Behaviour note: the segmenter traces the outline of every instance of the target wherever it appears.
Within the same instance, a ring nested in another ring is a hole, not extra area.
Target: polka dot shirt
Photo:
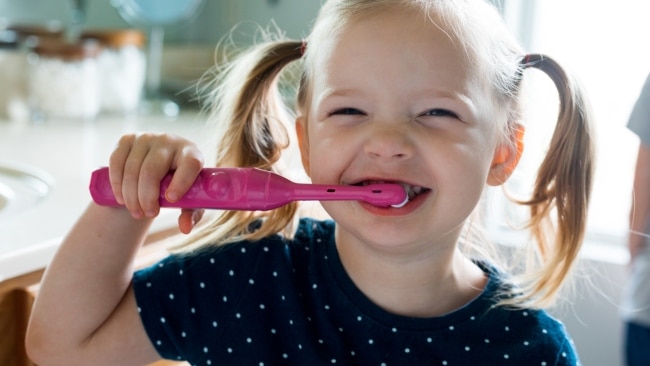
[[[482,294],[462,308],[443,316],[423,319],[394,315],[375,305],[356,287],[344,270],[335,246],[333,222],[302,219],[297,235],[292,241],[276,236],[253,243],[245,242],[207,249],[188,255],[173,255],[150,267],[134,273],[134,288],[141,319],[152,342],[162,357],[174,360],[185,360],[196,366],[211,365],[362,365],[366,366],[431,365],[451,366],[464,365],[579,365],[575,350],[562,325],[542,310],[510,310],[493,306],[495,294],[503,284],[496,273],[488,267],[483,269],[491,276]]]

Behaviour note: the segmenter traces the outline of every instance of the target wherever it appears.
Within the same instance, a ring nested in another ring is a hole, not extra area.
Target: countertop
[[[90,121],[63,121],[52,120],[39,124],[0,120],[0,165],[4,164],[33,167],[44,171],[51,177],[52,185],[49,194],[31,207],[15,213],[9,213],[0,209],[0,282],[45,267],[54,254],[62,238],[71,227],[91,200],[88,187],[91,172],[95,169],[108,164],[108,159],[120,136],[128,132],[145,131],[169,132],[189,138],[203,147],[207,130],[199,113],[188,111],[173,120],[160,116],[102,117]],[[175,225],[176,211],[165,210],[155,222],[152,231]]]

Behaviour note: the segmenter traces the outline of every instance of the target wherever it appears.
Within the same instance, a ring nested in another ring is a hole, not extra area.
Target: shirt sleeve
[[[650,74],[646,80],[639,96],[634,106],[628,121],[628,128],[640,137],[642,143],[646,145],[650,145]]]

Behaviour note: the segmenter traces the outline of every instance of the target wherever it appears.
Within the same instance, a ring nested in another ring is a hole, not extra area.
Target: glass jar
[[[100,83],[102,111],[109,113],[130,113],[136,111],[142,95],[146,72],[146,59],[144,49],[145,38],[142,32],[132,29],[107,29],[103,30],[87,30],[82,33],[82,39],[95,40],[103,47],[99,55]]]
[[[26,118],[28,114],[26,102],[26,53],[20,46],[18,35],[14,31],[8,30],[0,30],[0,86],[0,120],[12,120]]]
[[[29,101],[32,119],[36,121],[53,118],[93,119],[99,113],[101,104],[98,58],[101,48],[96,42],[88,41],[81,41],[77,43],[69,43],[62,39],[40,39],[32,49],[28,57],[29,66],[28,81]]]

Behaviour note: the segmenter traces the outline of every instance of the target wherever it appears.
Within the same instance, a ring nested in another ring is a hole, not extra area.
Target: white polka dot
[[[235,314],[236,318],[240,319],[241,318],[241,314],[239,313],[237,313]]]
[[[486,338],[484,341],[486,343],[490,343],[490,340]]]
[[[216,263],[215,262],[214,258],[210,258],[210,263],[212,264]]]
[[[205,288],[205,283],[203,282],[201,282],[200,285],[201,288]]]
[[[233,351],[233,349],[229,347],[228,349],[227,347],[227,352],[230,353],[234,352]]]
[[[469,346],[465,346],[465,351],[470,351],[471,348]]]
[[[509,330],[510,330],[508,326],[507,326],[504,328],[507,333]]]
[[[166,321],[167,320],[163,317],[161,317],[160,320],[161,323],[165,323]]]
[[[470,319],[471,320],[475,320],[475,316],[471,316]]]
[[[504,354],[503,358],[504,356],[504,359],[509,359],[509,355],[508,354]]]
[[[183,269],[179,270],[179,275],[181,275],[182,277],[183,273],[183,270],[181,270]]]
[[[395,333],[397,332],[397,329],[396,328],[392,328],[392,332]]]
[[[528,341],[524,341],[523,343],[526,347],[527,345],[528,347],[529,343]]]
[[[169,299],[172,300],[174,299],[174,294],[169,293],[171,294],[169,294]]]
[[[564,351],[562,354],[563,359],[564,358],[568,357],[567,356],[567,355]]]
[[[249,279],[249,284],[252,284],[250,285],[254,284],[254,279]]]
[[[140,307],[137,307],[137,308],[138,313],[142,313],[140,312],[142,311]]]
[[[298,349],[302,350],[302,348],[303,348],[301,344],[298,344]]]
[[[208,351],[209,351],[207,347],[204,347],[203,350],[204,353],[208,353]]]
[[[241,249],[241,253],[246,253],[246,248],[242,247]]]
[[[544,361],[542,361],[541,364],[541,366],[547,366],[547,363]]]
[[[294,323],[292,319],[290,319],[289,322],[290,325],[293,325]]]
[[[234,271],[233,270],[229,270],[229,276],[232,276],[230,277],[234,276]]]
[[[147,282],[146,285],[146,287],[152,287],[152,284],[149,282]]]
[[[275,271],[272,273],[273,277],[277,277],[278,275],[279,274]]]
[[[332,364],[336,364],[337,360],[336,362],[336,359],[332,359],[331,362]]]
[[[448,365],[447,361],[442,361],[442,365]]]
[[[330,308],[330,306],[328,305],[324,305],[324,309],[327,310],[331,309]]]
[[[159,340],[157,340],[156,343],[157,345],[161,345],[163,343]]]
[[[374,340],[373,339],[369,339],[368,342],[369,344],[373,344],[374,342]]]
[[[285,353],[283,353],[282,357],[286,359],[288,358],[288,355]]]
[[[453,325],[451,326],[449,326],[449,330],[453,331],[455,329]]]
[[[427,338],[427,342],[430,343],[432,343],[432,338],[428,337],[430,338]]]
[[[228,300],[227,301],[227,296],[223,296],[222,299],[223,302],[227,302]]]
[[[544,329],[541,331],[545,334],[546,334],[549,332],[545,329]]]
[[[360,316],[358,316],[357,319],[359,322],[362,321],[362,317]]]
[[[265,305],[264,304],[260,304],[259,307],[259,308],[263,310],[264,308],[265,310]]]
[[[215,329],[218,325],[217,321],[213,321],[212,324],[212,325]]]
[[[274,334],[276,334],[276,329],[271,329],[271,333]]]
[[[264,247],[263,249],[266,253],[267,251],[268,253],[269,249],[268,247]]]
[[[164,267],[164,264],[163,263],[159,263],[158,267],[159,265],[159,269],[160,268]]]
[[[312,287],[314,289],[316,289],[318,287],[317,284],[313,284]]]
[[[325,342],[321,339],[319,339],[318,342],[319,344],[323,344]]]
[[[186,333],[184,332],[182,332],[181,335],[181,337],[185,338],[186,337]]]
[[[406,353],[410,353],[410,349],[409,348],[405,348],[404,352]]]
[[[344,329],[340,327],[338,329],[340,333],[341,331],[341,334],[344,330]]]
[[[211,363],[212,365],[211,360],[208,360],[206,361],[207,365],[211,365]]]
[[[523,316],[528,316],[528,312],[526,311],[524,311],[523,314]]]
[[[194,313],[192,314],[196,313],[196,310],[193,306],[191,309],[191,313]]]
[[[251,342],[252,344],[252,339],[251,338],[247,338],[246,341],[246,342],[250,344]]]
[[[355,351],[352,351],[350,352],[351,356],[355,356],[356,355]]]

